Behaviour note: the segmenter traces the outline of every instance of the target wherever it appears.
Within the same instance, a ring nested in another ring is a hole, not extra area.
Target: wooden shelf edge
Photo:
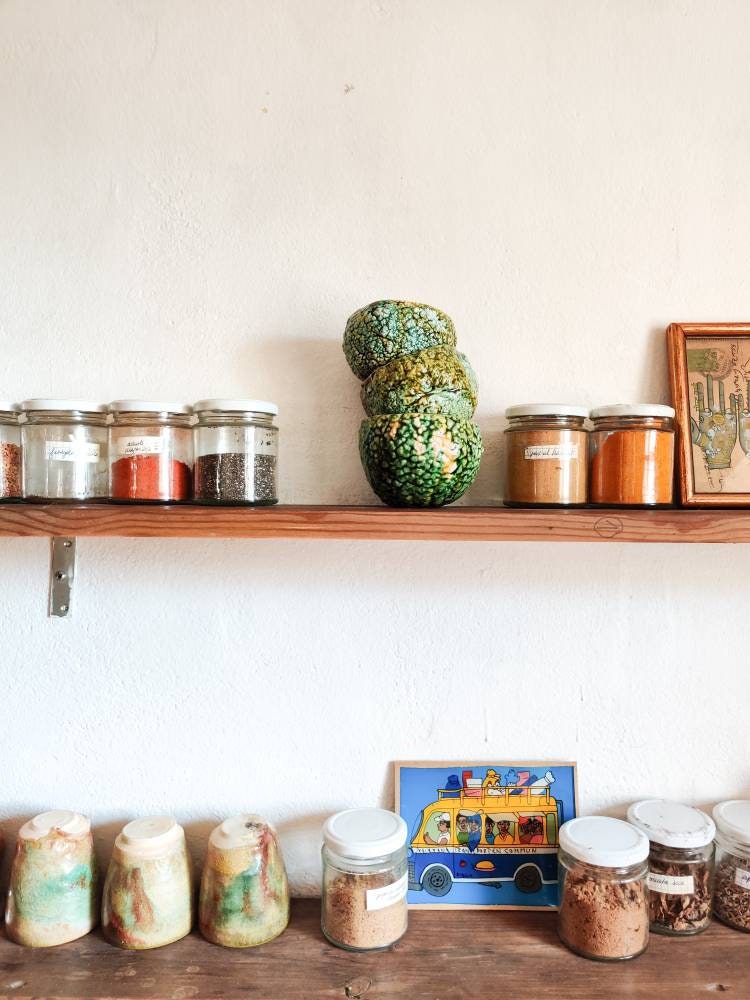
[[[624,542],[635,543],[750,543],[750,510],[682,509],[653,510],[627,509],[512,509],[501,507],[455,507],[436,509],[403,509],[357,506],[279,506],[259,508],[230,508],[183,505],[168,506],[107,504],[49,505],[0,503],[0,537],[71,536],[150,538],[158,537],[379,540]]]

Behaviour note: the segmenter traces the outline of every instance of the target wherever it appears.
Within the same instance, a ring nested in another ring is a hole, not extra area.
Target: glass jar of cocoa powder
[[[714,914],[724,923],[740,931],[750,932],[750,800],[730,800],[719,803],[712,812],[716,825],[716,868],[713,906]]]
[[[333,945],[352,951],[370,951],[388,948],[403,936],[407,928],[407,892],[408,884],[406,848],[407,828],[404,819],[389,810],[375,808],[348,809],[329,818],[323,828],[322,932]]]
[[[510,424],[505,432],[505,487],[503,501],[506,506],[581,506],[587,502],[587,448],[588,434],[584,427],[587,409],[560,404],[525,404],[511,407],[505,411]]]
[[[647,885],[649,842],[645,834],[630,824],[610,817],[594,816],[577,818],[562,824],[559,834],[559,898],[558,933],[563,943],[572,951],[586,958],[603,961],[625,960],[638,956],[647,948],[649,937]]]
[[[710,922],[712,887],[715,825],[709,816],[697,808],[661,799],[650,799],[631,804],[627,814],[628,821],[642,831],[650,841],[648,888],[650,927],[653,932],[676,936],[695,935],[706,929]]]
[[[21,432],[19,422],[19,405],[10,402],[0,401],[0,500],[20,499],[22,491],[21,474],[22,469],[21,456]]]

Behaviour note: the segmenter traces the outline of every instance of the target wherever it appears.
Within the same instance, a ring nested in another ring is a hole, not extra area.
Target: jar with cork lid
[[[542,506],[546,507],[581,506],[587,502],[587,450],[588,434],[583,425],[588,411],[584,408],[562,404],[524,404],[510,407],[505,412],[510,424],[505,432],[505,485],[503,501],[506,506]]]

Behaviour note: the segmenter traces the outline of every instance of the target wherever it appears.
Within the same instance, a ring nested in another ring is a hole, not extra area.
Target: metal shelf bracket
[[[72,590],[75,572],[76,539],[71,537],[52,537],[51,542],[51,551],[48,616],[64,618],[69,616],[71,605]]]

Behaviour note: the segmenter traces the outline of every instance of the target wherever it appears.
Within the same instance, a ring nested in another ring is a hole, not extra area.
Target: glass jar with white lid
[[[627,822],[603,816],[573,818],[561,826],[559,834],[559,896],[558,933],[563,943],[574,952],[586,958],[602,961],[624,960],[638,956],[647,948],[649,937],[647,884],[649,841],[641,831]]]
[[[408,919],[407,896],[408,883],[406,847],[407,827],[403,818],[388,810],[377,808],[358,808],[338,813],[328,819],[323,827],[323,869],[321,926],[325,936],[334,945],[352,951],[368,951],[389,948],[406,933]]]
[[[674,936],[696,935],[706,929],[710,923],[712,891],[715,824],[706,813],[694,807],[661,799],[650,799],[632,803],[627,812],[628,821],[642,831],[650,841],[648,888],[650,928],[654,932]]]
[[[553,403],[549,404],[525,404],[509,407],[505,412],[510,424],[504,433],[505,461],[505,484],[503,502],[505,506],[581,506],[587,503],[588,433],[583,424],[588,414],[585,408],[565,404]]]
[[[111,422],[109,433],[110,473],[110,494],[113,500],[143,502],[175,502],[189,500],[192,494],[193,439],[192,422],[192,407],[173,401],[118,400],[110,404]]]
[[[21,431],[19,420],[20,407],[16,404],[6,401],[0,401],[0,501],[20,499],[22,494],[22,464]]]
[[[723,923],[741,931],[750,932],[750,800],[727,800],[716,805],[712,813],[716,826],[716,868],[713,905],[714,913]]]
[[[197,502],[224,505],[270,505],[278,502],[277,487],[278,430],[273,421],[279,409],[275,404],[260,400],[204,399],[194,405],[196,420],[194,430],[194,498]]]
[[[108,449],[107,408],[104,404],[81,400],[33,399],[22,403],[23,494],[25,499],[37,501],[76,501],[103,500],[108,497]]]

